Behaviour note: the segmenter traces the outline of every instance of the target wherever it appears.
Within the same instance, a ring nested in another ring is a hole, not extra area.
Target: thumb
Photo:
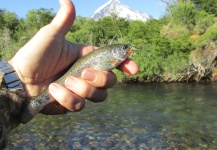
[[[57,32],[59,32],[59,33],[64,35],[65,36],[73,23],[75,19],[75,8],[72,2],[70,1],[72,0],[59,0],[60,2],[61,7],[60,8],[57,14],[52,21],[50,25],[54,26]]]

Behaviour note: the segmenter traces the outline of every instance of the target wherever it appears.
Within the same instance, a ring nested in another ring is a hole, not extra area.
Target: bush
[[[196,23],[195,27],[193,31],[195,32],[193,33],[201,34],[205,33],[207,28],[213,25],[214,22],[213,17],[214,19],[214,15],[211,15],[206,12],[202,10],[200,12],[199,10],[195,17]]]
[[[196,6],[190,1],[188,1],[184,3],[179,3],[171,6],[172,14],[171,13],[172,19],[172,21],[173,23],[182,25],[191,30],[194,27],[195,23],[195,17],[197,13],[197,11]]]
[[[203,48],[212,41],[216,41],[217,39],[217,25],[214,25],[212,26],[208,28],[207,28],[206,32],[203,34],[193,43],[194,47],[199,47]]]

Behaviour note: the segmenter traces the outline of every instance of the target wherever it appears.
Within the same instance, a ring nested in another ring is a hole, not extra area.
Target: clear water
[[[205,83],[201,84],[195,83],[172,83],[168,84],[158,83],[153,84],[118,85],[109,90],[109,97],[105,102],[96,104],[87,102],[85,109],[78,113],[68,113],[67,115],[51,116],[37,115],[32,121],[25,125],[21,125],[10,134],[10,140],[7,149],[95,149],[181,149],[217,149],[217,83]]]

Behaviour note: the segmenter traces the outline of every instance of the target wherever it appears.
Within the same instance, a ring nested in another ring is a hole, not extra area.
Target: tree
[[[217,1],[215,0],[191,0],[195,5],[196,3],[196,6],[200,9],[204,10],[209,13],[214,14],[216,17],[217,15]]]
[[[172,16],[171,20],[172,18],[173,23],[180,24],[188,28],[188,29],[192,29],[194,27],[195,23],[195,18],[197,11],[196,7],[195,6],[192,2],[188,1],[188,2],[176,4],[172,6]]]
[[[27,26],[30,28],[36,28],[38,30],[42,27],[50,23],[52,19],[53,19],[55,15],[52,11],[54,9],[39,8],[41,9],[35,10],[31,10],[27,13],[26,18]]]
[[[18,25],[19,25],[19,20],[17,16],[14,12],[10,12],[5,10],[0,9],[0,29],[3,30],[6,28],[10,30],[12,36],[14,34],[16,30]]]

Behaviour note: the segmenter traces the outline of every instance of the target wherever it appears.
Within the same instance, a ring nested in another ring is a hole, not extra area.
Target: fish
[[[55,82],[63,85],[66,78],[70,76],[74,76],[75,77],[80,78],[81,76],[82,71],[88,68],[91,68],[96,70],[105,71],[110,71],[115,68],[119,65],[131,55],[134,51],[130,44],[110,44],[112,45],[107,45],[99,48],[85,55],[76,61],[66,73],[60,78],[55,81]],[[28,122],[38,113],[47,105],[53,101],[54,101],[52,97],[49,93],[47,89],[38,96],[32,97],[29,101],[28,99],[26,103],[23,111],[21,117],[21,123],[25,124],[26,123]]]

